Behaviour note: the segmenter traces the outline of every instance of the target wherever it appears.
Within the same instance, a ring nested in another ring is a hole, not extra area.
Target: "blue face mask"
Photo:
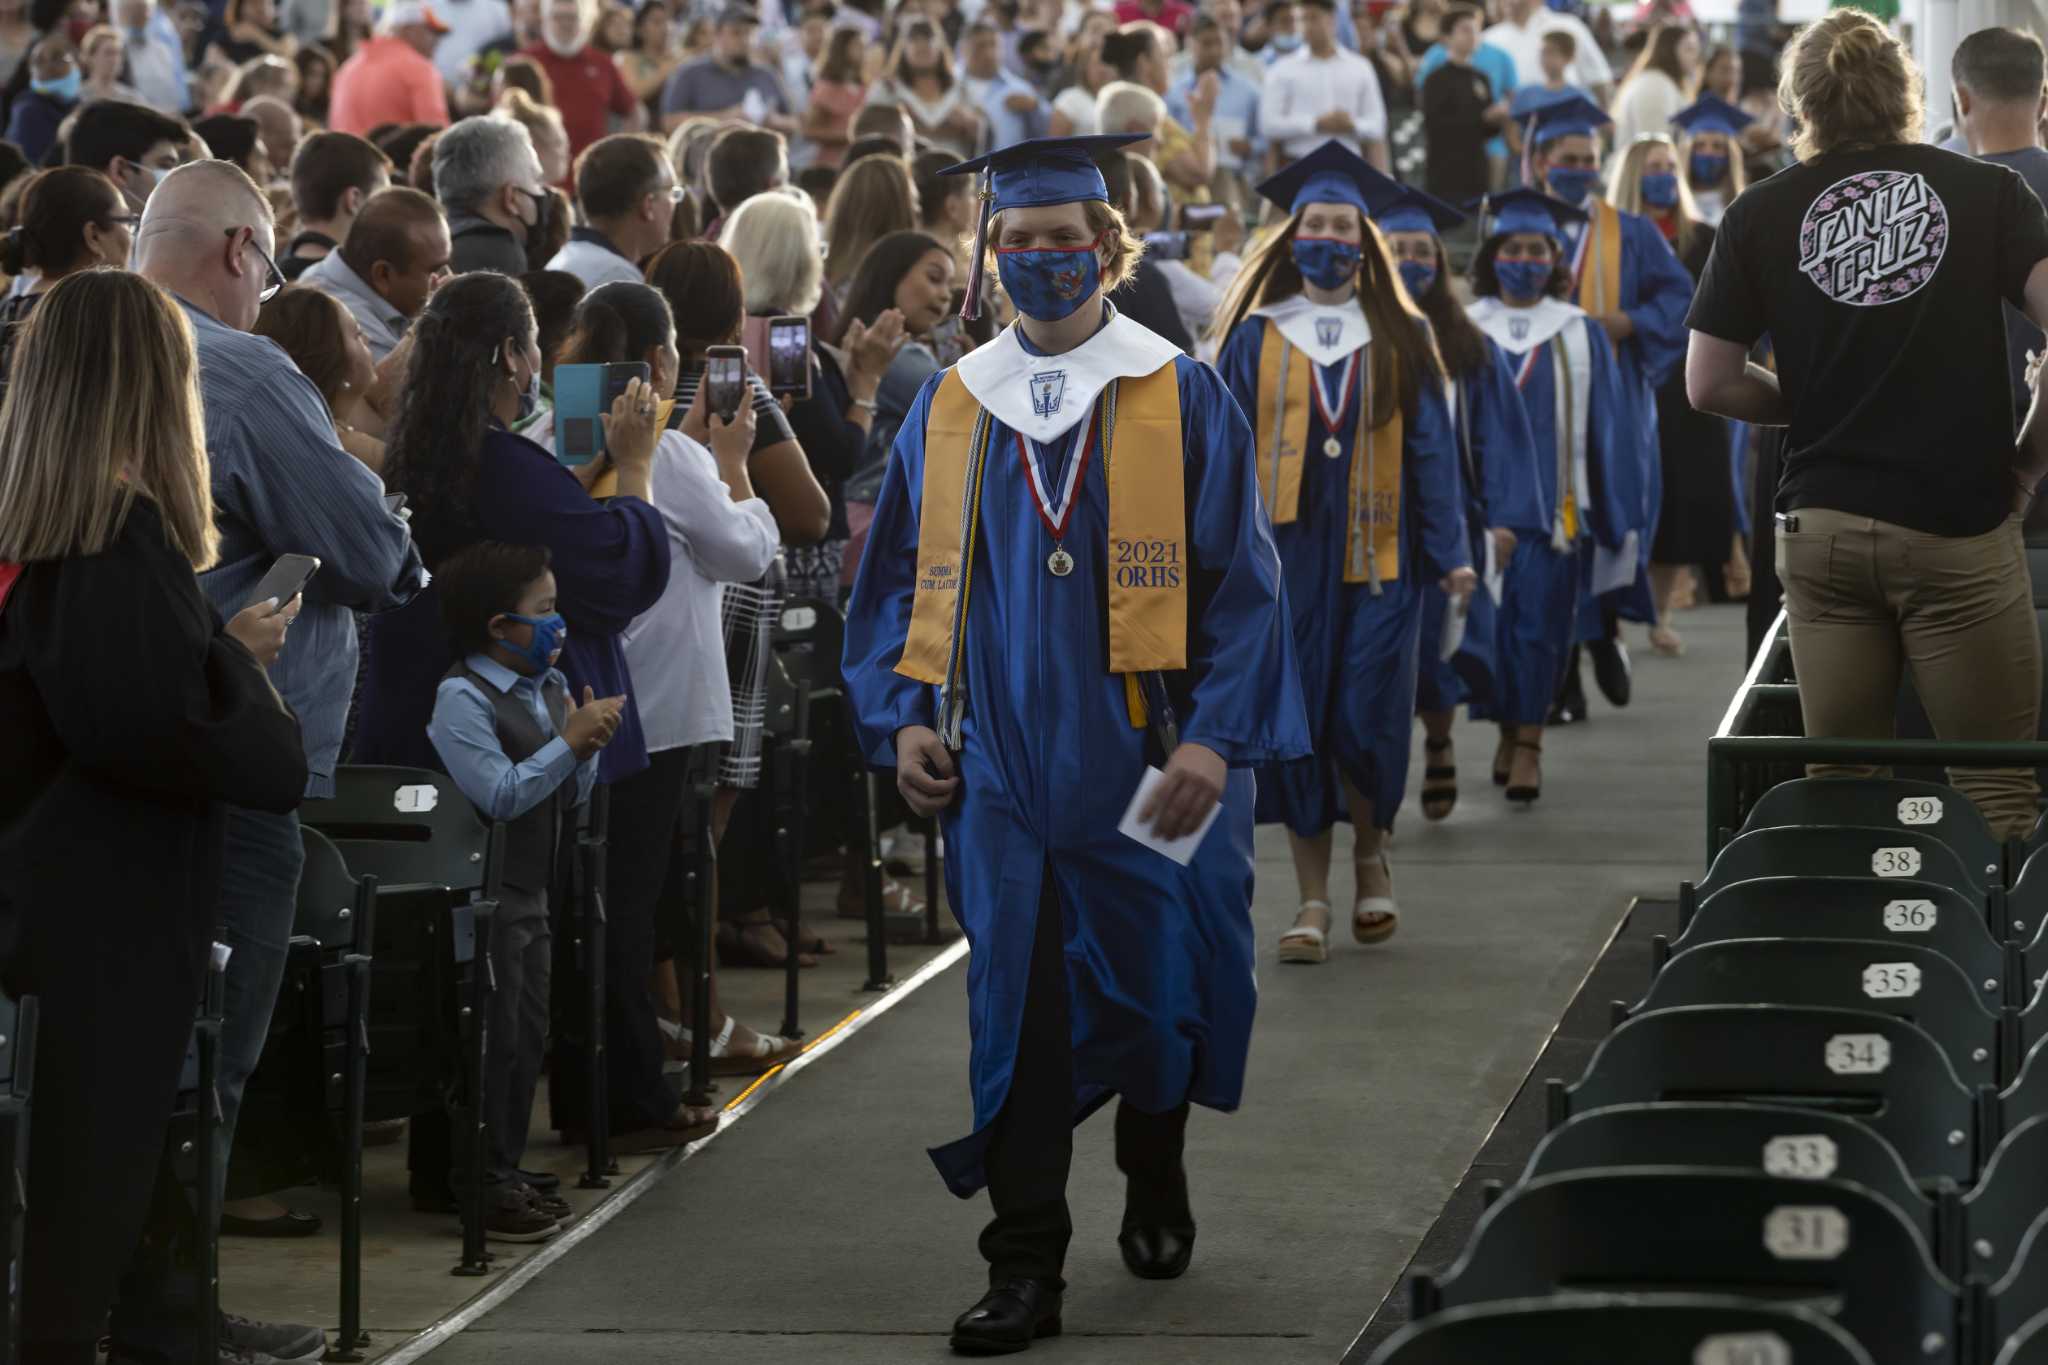
[[[999,278],[1019,312],[1037,321],[1052,322],[1068,317],[1097,292],[1100,284],[1100,262],[1094,242],[1083,248],[1032,250],[1002,250],[997,253]]]
[[[1546,261],[1496,259],[1494,269],[1503,297],[1516,301],[1528,301],[1541,298],[1545,293],[1553,271],[1553,265]]]
[[[552,666],[557,655],[563,646],[567,633],[566,621],[558,612],[537,618],[508,612],[504,619],[532,627],[531,643],[523,647],[507,639],[498,642],[532,666],[535,673],[543,672]]]
[[[65,76],[53,81],[31,80],[31,90],[65,103],[75,102],[81,92],[82,78],[80,70],[74,66]]]
[[[1299,49],[1304,41],[1302,36],[1298,33],[1273,35],[1270,41],[1273,48],[1281,54],[1289,54]]]
[[[1419,300],[1429,291],[1437,277],[1437,267],[1432,263],[1403,260],[1397,266],[1400,276],[1412,299]]]
[[[1599,173],[1596,169],[1555,167],[1547,171],[1547,182],[1553,194],[1568,203],[1575,205],[1581,203],[1599,182]]]
[[[1645,173],[1640,180],[1641,197],[1644,203],[1655,208],[1672,208],[1678,203],[1679,189],[1677,175],[1673,172]]]
[[[1363,250],[1359,244],[1324,238],[1296,237],[1292,244],[1292,258],[1306,281],[1322,289],[1333,290],[1355,280]]]
[[[1689,160],[1689,177],[1694,187],[1703,189],[1718,186],[1728,174],[1730,158],[1726,155],[1714,153],[1693,152]]]

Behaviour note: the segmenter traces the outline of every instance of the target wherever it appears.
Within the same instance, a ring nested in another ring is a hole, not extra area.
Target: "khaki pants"
[[[2041,683],[2040,647],[2019,519],[2012,518],[1979,537],[1938,537],[1865,517],[1809,507],[1795,514],[1799,529],[1776,533],[1776,564],[1784,588],[1806,732],[1815,737],[1890,737],[1903,667],[1910,665],[1915,688],[1940,739],[2026,741],[2035,738]],[[1977,804],[1997,837],[2023,837],[2035,823],[2038,788],[2031,769],[1954,769],[1950,779]],[[1886,768],[1814,764],[1811,775],[1885,775]]]

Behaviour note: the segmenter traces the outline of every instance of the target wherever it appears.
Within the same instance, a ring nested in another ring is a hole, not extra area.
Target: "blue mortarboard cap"
[[[1403,232],[1440,232],[1465,221],[1466,215],[1443,201],[1420,190],[1403,186],[1397,194],[1374,209],[1371,216],[1382,231]]]
[[[1696,102],[1672,116],[1671,123],[1689,134],[1712,132],[1735,136],[1755,122],[1754,118],[1739,108],[1709,93]]]
[[[1100,152],[1144,140],[1143,133],[1030,139],[945,168],[940,175],[956,175],[988,170],[992,179],[993,210],[1055,205],[1090,200],[1107,202],[1106,183],[1093,157]]]
[[[1378,170],[1341,143],[1332,138],[1257,186],[1260,195],[1292,214],[1308,203],[1345,203],[1357,207],[1363,215],[1371,213],[1374,204],[1387,202],[1401,191],[1401,185]]]
[[[1564,136],[1595,134],[1598,129],[1613,122],[1608,115],[1582,93],[1576,93],[1538,106],[1529,117],[1533,120],[1533,141],[1540,145]]]
[[[1525,120],[1542,108],[1574,98],[1590,98],[1589,93],[1580,87],[1568,85],[1555,90],[1539,85],[1520,87],[1513,92],[1510,102],[1510,114],[1518,121]]]
[[[1481,214],[1485,236],[1490,237],[1520,233],[1540,234],[1562,244],[1565,224],[1582,221],[1588,216],[1581,210],[1534,189],[1517,188],[1479,199],[1468,206]]]

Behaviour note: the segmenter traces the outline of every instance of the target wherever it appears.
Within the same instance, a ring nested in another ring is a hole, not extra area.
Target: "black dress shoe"
[[[559,1189],[561,1182],[559,1176],[551,1172],[533,1171],[518,1169],[515,1176],[525,1184],[542,1193],[552,1193]]]
[[[220,1235],[266,1238],[284,1238],[305,1237],[317,1234],[323,1226],[322,1219],[316,1214],[288,1209],[284,1213],[269,1219],[251,1219],[223,1213],[220,1220]]]
[[[1576,654],[1566,672],[1560,690],[1546,723],[1553,726],[1582,722],[1587,718],[1588,708],[1577,666]]]
[[[1626,707],[1631,699],[1632,687],[1632,669],[1625,645],[1616,637],[1586,642],[1585,652],[1591,657],[1596,684],[1609,703],[1618,708]]]
[[[1185,1225],[1177,1227],[1126,1223],[1119,1234],[1118,1246],[1127,1267],[1136,1277],[1152,1280],[1175,1279],[1184,1274],[1190,1264],[1195,1237],[1193,1227]]]
[[[1062,1287],[1057,1280],[1013,1278],[991,1288],[976,1305],[955,1321],[950,1344],[957,1353],[980,1355],[1008,1354],[1024,1351],[1038,1338],[1060,1335]]]

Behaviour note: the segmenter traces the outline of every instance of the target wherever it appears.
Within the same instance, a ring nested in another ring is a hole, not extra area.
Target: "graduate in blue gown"
[[[1384,941],[1399,920],[1384,846],[1404,791],[1412,728],[1424,584],[1441,582],[1452,596],[1467,597],[1476,583],[1459,483],[1458,456],[1441,370],[1426,322],[1404,292],[1383,240],[1367,217],[1373,204],[1402,193],[1399,186],[1333,140],[1261,185],[1260,192],[1290,214],[1283,229],[1252,250],[1216,317],[1223,342],[1218,368],[1256,432],[1260,484],[1281,556],[1314,756],[1271,766],[1259,774],[1259,819],[1288,825],[1302,909],[1280,943],[1280,961],[1320,963],[1327,958],[1333,824],[1348,814],[1355,830],[1352,934],[1361,944]]]
[[[1626,588],[1582,604],[1578,636],[1594,656],[1596,678],[1613,705],[1625,705],[1629,694],[1629,666],[1615,626],[1617,617],[1655,625],[1655,600],[1648,573],[1649,554],[1663,491],[1654,393],[1681,365],[1688,339],[1683,319],[1692,299],[1693,281],[1656,226],[1642,216],[1617,210],[1600,195],[1600,129],[1612,121],[1597,106],[1582,97],[1554,101],[1533,114],[1532,165],[1537,184],[1586,215],[1566,230],[1565,249],[1574,284],[1569,298],[1606,329],[1615,352],[1635,433],[1627,448],[1641,466],[1642,509],[1638,575]]]
[[[1107,198],[1090,149],[1131,138],[1041,139],[953,169],[990,168],[984,238],[1021,320],[924,385],[893,446],[850,604],[843,664],[863,751],[874,766],[894,769],[907,801],[943,822],[948,898],[967,935],[973,1132],[931,1152],[949,1189],[965,1198],[987,1185],[996,1216],[981,1238],[991,1292],[954,1325],[960,1350],[1011,1351],[1059,1330],[1072,1126],[1115,1096],[1118,1162],[1129,1178],[1120,1250],[1134,1274],[1167,1279],[1185,1270],[1195,1237],[1181,1155],[1189,1102],[1231,1111],[1241,1098],[1254,1006],[1252,767],[1305,754],[1307,738],[1273,542],[1253,484],[1251,432],[1214,371],[1107,306],[1104,296],[1134,265],[1138,245]],[[1159,837],[1191,833],[1215,816],[1186,866],[1118,831],[1149,766],[1166,774],[1138,816]]]
[[[1446,395],[1458,451],[1461,488],[1475,567],[1491,566],[1461,612],[1437,584],[1425,584],[1416,708],[1426,728],[1422,808],[1426,819],[1446,818],[1457,801],[1456,767],[1451,733],[1456,705],[1466,701],[1482,714],[1496,699],[1495,629],[1501,577],[1520,539],[1549,533],[1538,484],[1533,436],[1504,353],[1472,323],[1450,287],[1448,262],[1439,233],[1464,221],[1466,215],[1422,192],[1410,189],[1374,209],[1373,220],[1385,236],[1406,290],[1430,323],[1447,374]],[[1495,758],[1495,777],[1504,783],[1508,754],[1504,745]]]
[[[1507,798],[1525,805],[1540,797],[1543,729],[1575,636],[1579,599],[1598,581],[1630,578],[1636,569],[1631,537],[1643,535],[1642,465],[1633,452],[1634,415],[1606,328],[1566,299],[1571,280],[1563,230],[1578,211],[1534,191],[1517,189],[1488,202],[1482,247],[1474,260],[1472,322],[1505,353],[1533,435],[1543,527],[1520,537],[1508,565],[1496,630],[1498,689],[1493,709],[1508,755]]]

